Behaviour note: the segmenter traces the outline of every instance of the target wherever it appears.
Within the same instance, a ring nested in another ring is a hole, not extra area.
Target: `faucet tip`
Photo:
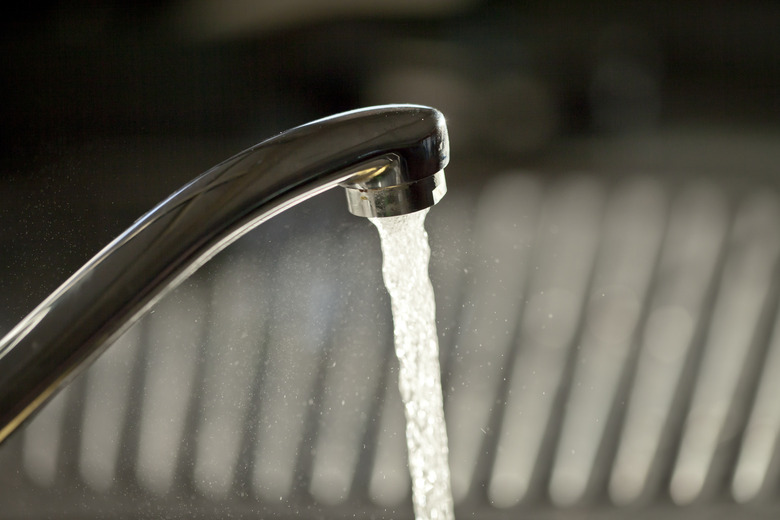
[[[407,126],[416,128],[415,139],[409,141],[405,146],[360,163],[351,172],[351,176],[340,185],[346,189],[348,208],[353,215],[365,217],[386,217],[408,214],[428,208],[439,202],[447,192],[444,169],[449,161],[449,143],[447,127],[443,115],[430,107],[409,105],[380,107],[382,113],[393,112],[409,117]]]
[[[365,217],[387,217],[408,214],[428,208],[438,203],[448,191],[443,169],[432,175],[416,180],[383,187],[372,188],[357,184],[344,186],[346,189],[348,209],[353,215]]]

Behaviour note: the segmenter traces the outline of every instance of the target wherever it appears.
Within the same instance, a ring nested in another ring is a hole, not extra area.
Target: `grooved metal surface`
[[[712,180],[673,182],[656,177],[626,177],[616,182],[585,174],[554,177],[514,172],[492,178],[478,194],[450,194],[431,212],[427,223],[433,250],[431,272],[436,292],[456,516],[554,518],[772,518],[779,514],[777,441],[780,434],[778,288],[780,198],[771,186],[732,191]],[[0,503],[5,517],[282,517],[343,518],[354,516],[412,518],[388,300],[382,288],[378,239],[367,222],[348,220],[333,233],[333,220],[301,226],[289,219],[270,232],[255,232],[226,251],[163,302],[0,450]]]

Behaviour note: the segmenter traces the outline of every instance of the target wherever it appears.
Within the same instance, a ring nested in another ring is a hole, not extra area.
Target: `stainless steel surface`
[[[384,217],[402,215],[429,208],[439,202],[447,190],[444,170],[420,178],[410,179],[403,166],[400,158],[390,155],[372,162],[354,178],[341,185],[346,188],[348,208],[354,215],[366,217]]]
[[[159,299],[225,247],[261,223],[296,204],[343,182],[359,183],[363,173],[371,177],[370,183],[381,183],[382,171],[363,171],[381,157],[393,157],[393,182],[412,183],[416,188],[390,187],[382,190],[420,193],[419,187],[429,177],[435,180],[449,160],[449,145],[443,116],[432,108],[410,105],[391,105],[343,113],[294,128],[245,151],[209,170],[150,211],[84,266],[12,330],[0,343],[0,442],[7,437]],[[416,210],[436,202],[430,198],[402,197],[397,198],[404,204],[378,205],[381,215]],[[426,184],[434,192],[444,184]]]

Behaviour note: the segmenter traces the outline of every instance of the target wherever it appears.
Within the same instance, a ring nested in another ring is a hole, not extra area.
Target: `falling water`
[[[400,365],[399,388],[404,403],[407,422],[406,432],[415,516],[417,520],[453,520],[454,516],[449,474],[447,437],[444,419],[433,289],[428,274],[430,251],[424,225],[427,210],[401,216],[370,219],[379,230],[384,258],[383,265],[383,277],[390,296],[395,330],[395,346]]]

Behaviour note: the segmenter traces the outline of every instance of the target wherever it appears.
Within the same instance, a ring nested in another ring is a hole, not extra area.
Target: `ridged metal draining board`
[[[458,516],[557,518],[771,518],[779,513],[777,441],[780,428],[780,331],[777,322],[780,199],[772,189],[752,188],[735,192],[709,181],[669,182],[653,177],[633,177],[614,182],[585,174],[550,179],[514,172],[491,180],[477,196],[448,196],[429,216],[454,491]],[[411,513],[401,408],[396,388],[388,301],[382,289],[377,238],[366,222],[336,227],[316,220],[309,226],[283,221],[269,233],[258,232],[237,244],[158,306],[0,451],[0,503],[9,517],[135,517],[292,516],[340,518],[356,515],[409,518]]]

